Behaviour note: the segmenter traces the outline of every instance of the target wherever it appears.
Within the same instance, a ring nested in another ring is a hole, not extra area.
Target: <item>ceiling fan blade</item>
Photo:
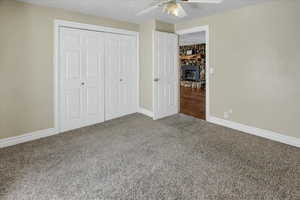
[[[148,13],[157,8],[160,6],[161,6],[173,0],[157,0],[151,4],[150,5],[148,8],[146,8],[143,10],[137,13],[136,16],[138,16]]]
[[[137,13],[136,16],[139,16],[147,13],[150,12],[160,6],[157,5],[153,5],[155,6],[151,6]]]
[[[182,18],[187,16],[187,13],[186,12],[180,4],[178,4],[178,13],[177,17]]]
[[[176,2],[181,3],[210,3],[217,4],[222,2],[224,0],[179,0]]]

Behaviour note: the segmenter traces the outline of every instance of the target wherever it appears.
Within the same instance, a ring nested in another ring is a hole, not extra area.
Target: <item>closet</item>
[[[138,87],[137,70],[137,41],[136,36],[76,29],[72,28],[60,27],[59,54],[59,119],[61,132],[83,127],[119,117],[137,112],[137,91]]]

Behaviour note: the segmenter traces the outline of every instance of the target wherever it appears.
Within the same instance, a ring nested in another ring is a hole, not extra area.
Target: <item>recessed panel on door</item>
[[[81,66],[80,62],[81,58],[81,50],[79,49],[77,50],[67,50],[66,53],[66,76],[66,80],[76,79],[79,80],[81,79]]]
[[[81,108],[82,102],[81,104],[82,98],[81,100],[82,93],[81,95],[82,90],[80,88],[76,88],[74,89],[66,90],[65,93],[65,100],[66,114],[65,116],[67,120],[80,120],[82,117],[82,106]]]

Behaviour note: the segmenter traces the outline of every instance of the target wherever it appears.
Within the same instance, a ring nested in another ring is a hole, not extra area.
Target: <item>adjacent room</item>
[[[187,115],[193,116],[200,119],[205,120],[206,118],[206,60],[206,31],[197,32],[184,34],[179,36],[179,50],[181,74],[180,75],[180,112]]]
[[[300,113],[300,55],[299,20],[300,1],[295,0],[86,0],[0,0],[0,174],[0,199],[7,200],[207,200],[300,200],[300,130],[298,117]]]

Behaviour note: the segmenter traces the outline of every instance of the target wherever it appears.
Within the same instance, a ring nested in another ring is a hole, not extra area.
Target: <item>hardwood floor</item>
[[[183,87],[181,87],[180,91],[180,112],[184,114],[188,115],[201,119],[206,120],[206,113],[205,109],[206,107],[205,100],[206,92],[204,88],[198,89]]]

